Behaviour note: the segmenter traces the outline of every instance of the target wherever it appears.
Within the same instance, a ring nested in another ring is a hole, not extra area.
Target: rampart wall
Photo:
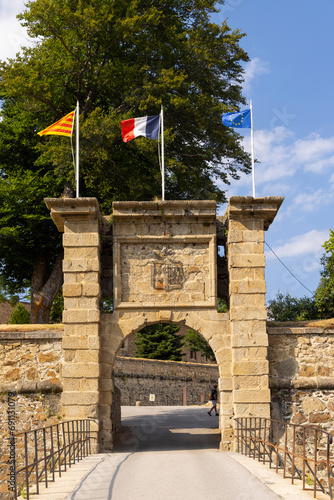
[[[313,425],[321,424],[322,429],[333,432],[334,426],[334,320],[283,325],[278,323],[268,324],[269,348],[269,357],[272,417],[278,419],[298,424]]]
[[[308,423],[329,422],[334,418],[334,320],[290,324],[268,323],[269,344],[268,353],[272,399],[272,411],[275,417]],[[47,422],[48,415],[61,417],[61,407],[58,401],[62,390],[62,375],[61,370],[64,357],[62,347],[63,325],[33,325],[1,325],[0,330],[0,384],[2,396],[9,391],[13,391],[25,398],[37,401],[26,406],[31,412],[30,422]],[[218,378],[217,366],[211,365],[179,362],[168,362],[117,357],[114,369],[114,383],[121,391],[122,405],[135,404],[138,400],[145,404],[153,404],[149,400],[149,394],[156,394],[156,404],[183,404],[184,387],[187,387],[187,404],[200,404],[202,395],[206,398],[209,388]],[[24,406],[22,400],[18,405],[21,410]]]
[[[182,362],[151,360],[131,358],[117,357],[114,366],[114,378],[115,384],[121,391],[121,397],[122,405],[134,405],[138,401],[144,405],[195,405],[207,402],[210,389],[217,382],[219,374],[217,365]],[[154,401],[150,401],[150,394],[154,394]]]

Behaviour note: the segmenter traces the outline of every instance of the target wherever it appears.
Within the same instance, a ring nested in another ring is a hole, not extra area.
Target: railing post
[[[66,447],[67,449],[66,441],[65,424],[66,423],[62,422],[62,426],[63,444],[64,450],[65,466],[64,470],[66,473],[67,467],[66,461],[67,459],[67,452]]]
[[[305,443],[305,426],[303,429],[303,471],[302,475],[303,479],[303,490],[305,490],[305,481],[306,469],[306,465],[305,448],[306,448]]]
[[[59,467],[58,472],[60,478],[61,476],[61,457],[60,442],[59,429],[59,425],[56,425],[57,444],[57,454]]]
[[[328,434],[327,439],[327,455],[326,459],[327,465],[327,473],[329,489],[330,499],[333,500],[333,496],[331,479],[331,475],[330,456],[330,445],[333,443],[332,434]]]
[[[295,468],[295,437],[296,439],[295,431],[296,427],[297,426],[293,425],[293,443],[292,460],[292,484],[294,484]]]
[[[317,474],[317,455],[318,437],[318,431],[316,428],[315,432],[315,436],[314,461],[314,484],[313,493],[315,499],[316,497],[316,492]]]
[[[288,428],[287,430],[287,425],[285,422],[284,427],[284,431],[285,435],[284,442],[284,455],[283,472],[283,478],[286,478],[286,466],[287,448],[287,442],[288,436],[287,437]]]
[[[26,488],[27,500],[29,500],[29,482],[28,465],[28,461],[29,463],[28,456],[27,435],[27,433],[24,433],[24,440],[25,458],[25,463],[26,471],[25,469],[26,475],[25,473],[26,479]],[[37,480],[38,482],[38,479]]]
[[[279,422],[277,422],[276,431],[276,473],[278,473],[279,455],[278,451],[279,445]]]
[[[37,433],[37,429],[33,431],[34,439],[35,457],[35,463],[36,481],[36,489],[38,495],[39,493],[39,489],[38,470],[38,450]]]
[[[89,448],[89,454],[91,454],[91,442],[90,427],[90,420],[86,421],[88,422],[88,428],[89,442],[88,440]]]
[[[257,453],[258,461],[260,461],[260,457],[261,437],[261,418],[256,418],[256,425],[257,443]]]
[[[240,451],[239,435],[239,424],[238,420],[236,420],[237,434],[237,449],[240,453],[241,449]]]
[[[263,450],[263,464],[265,464],[265,457],[266,451],[265,444],[267,440],[267,419],[264,419],[264,433]]]
[[[46,452],[46,437],[45,428],[42,429],[43,440],[44,458],[44,468],[45,480],[45,484],[46,488],[48,487],[47,470]]]
[[[50,428],[51,446],[51,455],[50,464],[52,475],[52,480],[55,481],[55,474],[54,470],[55,466],[54,460],[55,461],[54,453],[53,438],[53,428],[52,424]]]

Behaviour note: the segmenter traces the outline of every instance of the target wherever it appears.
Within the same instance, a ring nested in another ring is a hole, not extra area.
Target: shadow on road
[[[214,416],[210,417],[207,413],[207,407],[122,407],[122,429],[117,438],[115,445],[115,452],[132,452],[184,450],[218,450],[220,439],[219,428],[219,418]]]

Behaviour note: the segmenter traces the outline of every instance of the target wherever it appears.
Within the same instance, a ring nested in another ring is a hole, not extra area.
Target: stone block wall
[[[8,491],[9,463],[9,426],[8,409],[14,411],[14,417],[12,421],[15,427],[15,432],[25,431],[59,423],[62,418],[62,410],[60,399],[62,389],[61,370],[64,357],[62,347],[62,335],[63,325],[0,325],[0,418],[2,424],[0,430],[0,499],[13,499],[13,494]],[[16,453],[18,464],[22,463],[22,444],[17,446]],[[8,393],[12,391],[14,395],[11,399],[11,406],[9,406]]]
[[[216,205],[214,201],[201,201],[131,202],[113,202],[113,226],[114,284],[114,303],[115,309],[145,310],[187,307],[216,308]]]
[[[270,382],[272,397],[272,418],[297,424],[314,425],[320,424],[323,430],[334,432],[334,319],[325,321],[309,322],[282,326],[278,323],[268,323]]]
[[[62,346],[63,329],[63,325],[0,325],[0,382],[1,392],[11,390],[19,393],[48,392],[52,392],[56,393],[62,390],[62,373],[61,369],[64,358]]]
[[[114,379],[117,386],[121,391],[121,405],[135,405],[137,401],[146,406],[153,405],[157,406],[162,405],[196,405],[206,403],[212,386],[217,383],[219,375],[217,365],[208,365],[195,363],[151,360],[142,359],[117,357],[115,361],[114,370]],[[155,401],[149,401],[150,394],[155,394]]]
[[[101,269],[100,254],[100,216],[99,207],[96,199],[86,198],[66,199],[45,199],[46,204],[51,211],[51,215],[57,227],[63,234],[64,257],[63,262],[64,286],[63,284],[64,306],[63,318],[64,324],[63,346],[64,352],[64,360],[62,372],[63,390],[62,400],[63,416],[66,420],[91,418],[91,431],[94,436],[93,452],[97,452],[99,448],[98,442],[106,449],[112,449],[112,442],[110,412],[111,400],[105,401],[102,378],[104,378],[101,356],[99,331],[101,290],[100,289],[100,273]]]
[[[227,241],[227,258],[229,274],[229,284],[230,304],[229,315],[231,335],[232,369],[232,394],[234,410],[234,417],[270,417],[270,410],[269,369],[267,356],[268,338],[266,330],[267,313],[265,303],[266,282],[265,277],[264,234],[272,222],[284,198],[272,197],[259,198],[243,197],[230,197],[227,209],[228,232]]]

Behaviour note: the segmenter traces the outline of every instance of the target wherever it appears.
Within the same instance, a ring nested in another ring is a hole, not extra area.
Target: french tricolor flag
[[[160,120],[160,114],[155,116],[149,116],[130,119],[122,121],[121,125],[123,141],[127,142],[139,136],[143,136],[154,140],[158,140],[159,136]]]

